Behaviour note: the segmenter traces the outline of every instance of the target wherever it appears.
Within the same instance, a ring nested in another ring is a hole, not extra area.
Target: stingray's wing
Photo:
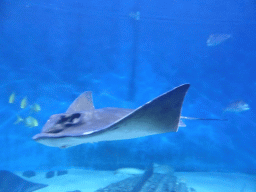
[[[171,132],[177,132],[178,128],[183,101],[190,84],[184,84],[156,98],[142,106],[138,108],[134,111],[123,118],[117,121],[110,125],[106,128],[97,132],[90,134],[90,136],[97,135],[101,134],[105,139],[103,140],[115,140],[128,139],[162,133]]]
[[[186,127],[186,125],[181,119],[179,122],[179,125],[177,126],[182,127]]]
[[[3,192],[20,192],[18,191],[26,192],[30,192],[35,191],[48,186],[49,185],[40,184],[27,181],[16,175],[8,171],[1,170],[0,173],[0,191]]]

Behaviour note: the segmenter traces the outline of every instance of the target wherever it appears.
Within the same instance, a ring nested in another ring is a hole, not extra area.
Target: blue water
[[[1,89],[0,128],[1,163],[0,169],[14,170],[48,170],[75,167],[79,168],[112,170],[121,167],[131,167],[144,168],[150,161],[170,165],[177,171],[214,171],[256,173],[255,113],[256,81],[255,75],[256,47],[256,1],[219,1],[202,0],[192,1],[179,0],[163,1],[150,1],[146,0],[132,1],[111,0],[77,1],[59,0],[45,1],[5,0],[0,2],[0,85]],[[33,141],[32,136],[39,133],[47,119],[53,114],[64,112],[76,97],[84,91],[92,90],[95,108],[111,107],[136,108],[155,97],[184,83],[191,84],[182,109],[182,115],[187,116],[207,118],[227,118],[229,121],[185,121],[188,127],[181,127],[177,133],[169,133],[131,140],[85,144],[63,150],[42,145]],[[31,114],[39,121],[39,127],[29,128],[22,124],[14,125],[17,115],[24,117],[31,115],[30,108],[20,109],[20,102],[26,95],[28,99],[28,106],[37,103],[43,108],[40,112]],[[237,113],[223,113],[223,109],[235,100],[242,100],[249,104],[250,110]],[[207,46],[206,41],[211,34],[231,34],[230,38],[215,46]],[[9,105],[8,100],[12,92],[16,93],[15,103]],[[136,20],[128,15],[140,11],[140,19]]]

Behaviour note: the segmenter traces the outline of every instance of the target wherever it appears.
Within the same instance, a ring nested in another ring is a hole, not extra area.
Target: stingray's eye
[[[68,122],[69,117],[64,115],[61,115],[60,119],[57,121],[57,124],[61,124],[66,122],[67,120]]]
[[[69,118],[69,122],[74,123],[75,124],[79,122],[79,119],[81,115],[80,113],[74,113],[76,114],[72,114]]]
[[[74,114],[67,116],[69,115],[64,116],[66,115],[61,115],[59,121],[58,119],[57,124],[70,123],[74,123],[74,124],[79,122],[79,119],[81,115],[80,113],[74,113]]]
[[[67,121],[64,123],[65,127],[70,127],[78,125],[80,123],[80,119],[81,115],[80,113],[77,113],[73,114],[69,116]]]
[[[69,127],[74,126],[80,123],[80,119],[81,115],[80,113],[73,113],[75,114],[67,115],[61,115],[59,119],[56,124],[57,125],[64,125],[65,127]]]

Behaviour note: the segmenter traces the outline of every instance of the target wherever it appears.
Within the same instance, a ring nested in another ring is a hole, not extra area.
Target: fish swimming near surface
[[[22,117],[18,116],[17,115],[17,120],[13,123],[15,124],[19,124],[19,123],[24,121],[24,119]]]
[[[15,99],[15,93],[14,92],[10,95],[9,99],[9,103],[12,103],[10,104],[14,103]]]
[[[207,46],[214,46],[218,45],[222,43],[231,37],[231,35],[229,34],[211,34],[207,40]]]
[[[37,127],[39,125],[37,119],[31,116],[27,116],[29,117],[25,118],[24,122],[25,126],[29,127],[30,128]]]
[[[41,106],[38,104],[36,103],[32,105],[30,109],[31,109],[31,111],[37,112],[41,111]]]
[[[24,119],[22,117],[18,116],[17,115],[17,119],[14,123],[14,124],[18,124],[22,122],[23,122],[25,126],[30,128],[37,127],[39,125],[37,119],[31,116],[29,116]]]
[[[249,105],[245,102],[241,100],[237,101],[236,101],[227,106],[224,110],[224,112],[231,112],[238,113],[244,111],[250,110],[250,109]]]
[[[26,108],[27,104],[27,97],[24,97],[21,102],[20,107],[22,109]]]
[[[85,92],[82,94],[73,102],[65,113],[52,115],[46,123],[39,134],[36,135],[32,138],[37,142],[48,146],[55,147],[65,148],[78,145],[84,143],[89,143],[103,141],[123,140],[170,132],[177,132],[179,126],[180,118],[189,119],[185,117],[181,117],[181,110],[184,98],[190,86],[189,84],[185,84],[165,93],[141,106],[136,109],[112,108],[95,109],[93,103],[91,92]]]

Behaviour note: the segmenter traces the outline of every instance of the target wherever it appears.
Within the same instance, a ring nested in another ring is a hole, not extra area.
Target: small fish
[[[39,125],[37,119],[33,118],[35,117],[27,116],[29,117],[25,118],[24,122],[25,126],[32,128],[33,127],[37,127]]]
[[[237,101],[236,101],[232,103],[224,109],[224,112],[234,112],[236,113],[249,110],[250,108],[248,104],[241,100]]]
[[[21,102],[20,107],[21,108],[23,109],[26,108],[27,104],[27,97],[24,97]]]
[[[13,123],[15,124],[19,124],[19,123],[24,121],[24,119],[22,117],[18,116],[17,115],[17,120]]]
[[[34,103],[31,107],[31,110],[37,112],[41,111],[41,106],[40,105],[35,103],[35,105]]]
[[[223,42],[230,38],[232,36],[229,34],[211,34],[207,40],[206,44],[208,45],[206,46],[214,46],[218,45]]]
[[[14,103],[15,99],[15,93],[14,92],[10,95],[9,99],[9,103]]]
[[[130,17],[136,20],[139,20],[140,18],[140,12],[138,11],[136,12],[131,12],[129,15]]]
[[[33,117],[29,116],[24,119],[22,117],[18,116],[17,115],[17,120],[13,123],[16,124],[20,124],[18,123],[23,122],[25,126],[30,127],[30,128],[35,127],[39,125],[37,119],[36,119]]]

